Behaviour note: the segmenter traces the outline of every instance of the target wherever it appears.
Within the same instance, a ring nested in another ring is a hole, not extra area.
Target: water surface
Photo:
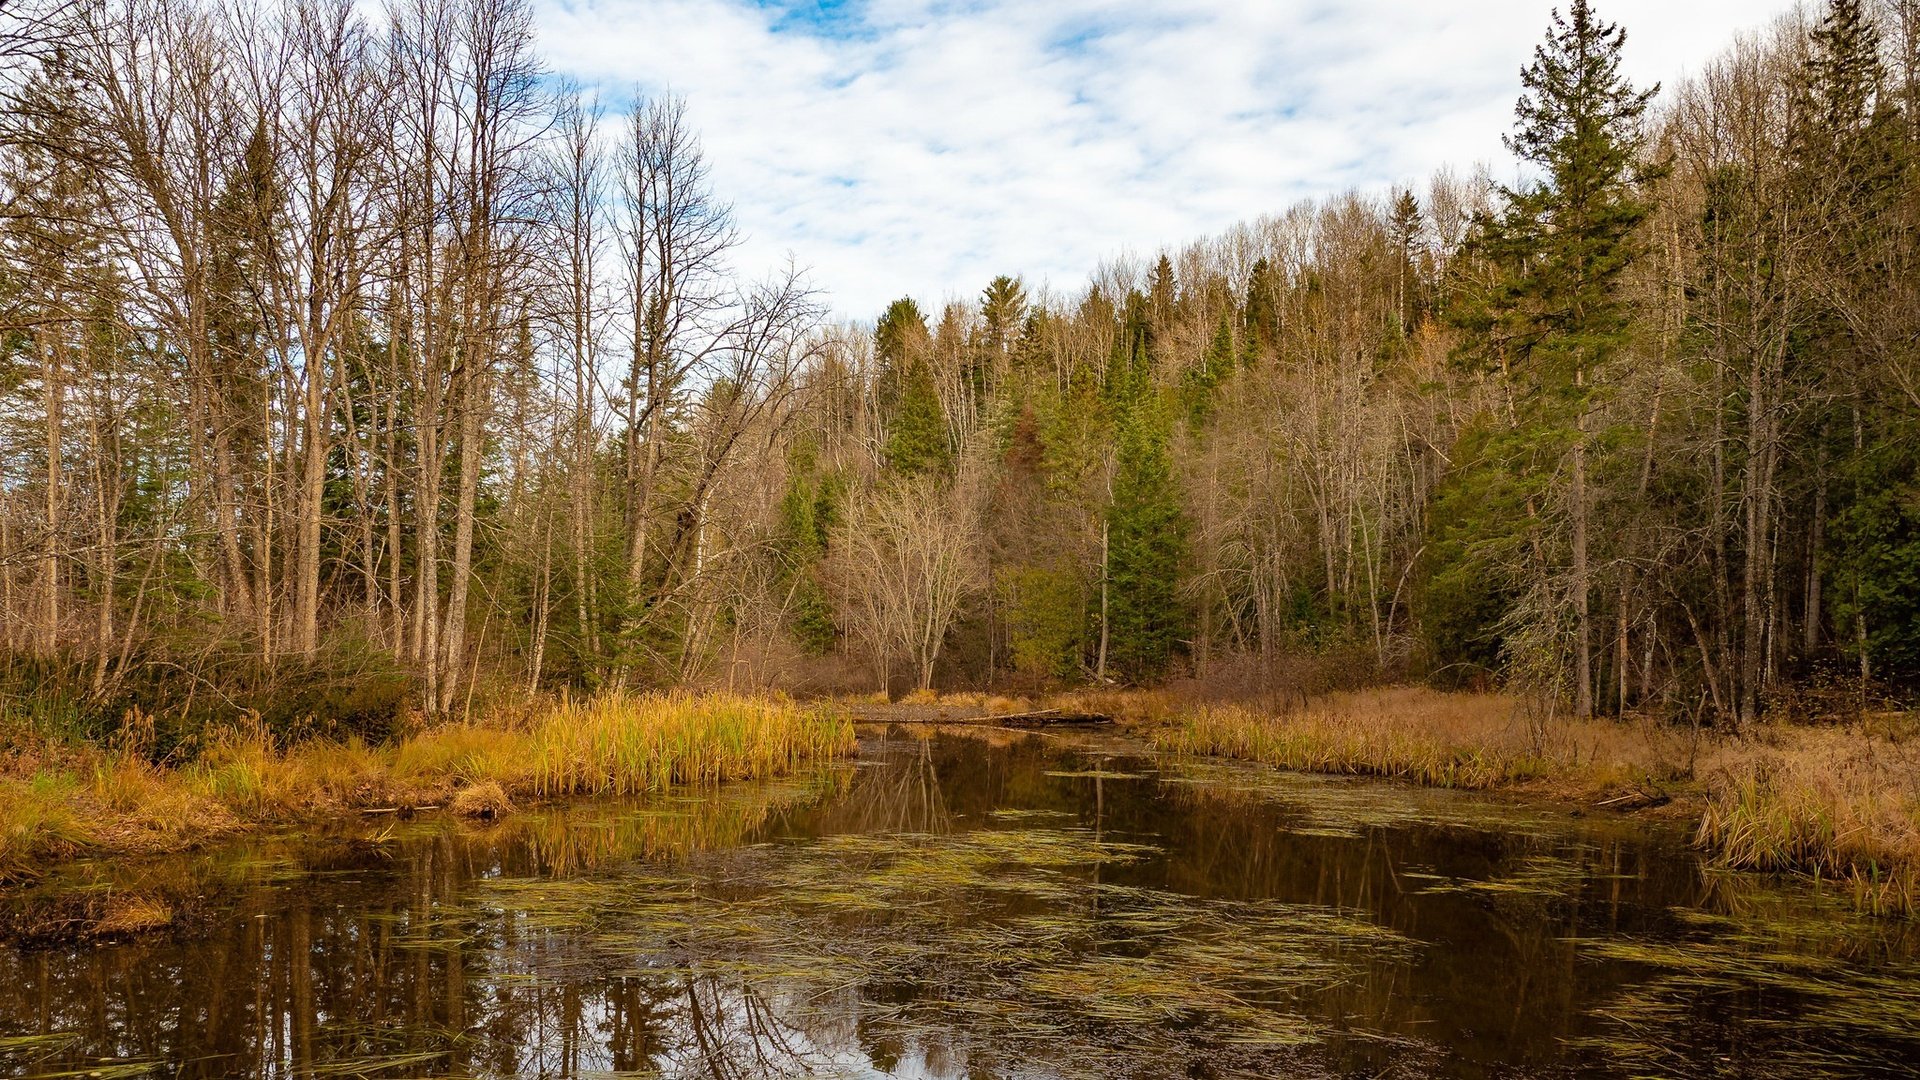
[[[863,737],[860,758],[787,781],[670,799],[547,809],[483,827],[436,818],[342,827],[324,836],[258,837],[185,857],[69,867],[17,905],[106,892],[161,896],[182,915],[178,929],[121,943],[0,949],[0,1074],[36,1076],[295,1077],[1205,1077],[1445,1075],[1466,1077],[1907,1075],[1920,1058],[1920,948],[1909,925],[1856,918],[1837,897],[1705,868],[1674,828],[1448,793],[1155,755],[1114,737],[893,729]]]

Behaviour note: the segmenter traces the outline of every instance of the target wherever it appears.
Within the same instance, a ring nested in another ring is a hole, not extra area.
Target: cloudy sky
[[[1519,90],[1518,73],[1545,27],[1551,0],[535,0],[541,51],[556,70],[598,89],[610,105],[668,88],[685,96],[711,161],[715,185],[751,239],[738,257],[743,267],[772,267],[791,253],[842,314],[870,319],[893,297],[973,296],[998,272],[1075,288],[1102,259],[1179,244],[1308,197],[1421,180],[1439,165],[1486,162],[1511,175],[1500,141]],[[1627,69],[1639,84],[1676,81],[1722,48],[1738,30],[1757,28],[1790,6],[1786,0],[1600,0],[1600,14],[1628,27]]]

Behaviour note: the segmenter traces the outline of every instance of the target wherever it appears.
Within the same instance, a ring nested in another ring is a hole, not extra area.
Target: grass
[[[1157,747],[1169,752],[1226,757],[1308,772],[1389,777],[1431,786],[1483,790],[1540,782],[1597,793],[1672,773],[1664,761],[1672,750],[1658,732],[1605,721],[1530,725],[1515,698],[1489,693],[1445,693],[1419,688],[1398,687],[1331,695],[1298,712],[1277,715],[1237,705],[1202,706],[1180,713],[1153,733]]]
[[[582,701],[565,701],[493,724],[460,724],[431,729],[389,745],[315,739],[282,749],[257,723],[224,731],[194,761],[174,768],[153,765],[134,747],[43,746],[0,760],[0,881],[31,879],[53,861],[83,853],[172,851],[251,825],[297,821],[360,809],[440,805],[459,798],[463,811],[497,816],[523,801],[575,796],[624,795],[790,774],[810,762],[848,753],[854,744],[851,724],[834,708],[802,705],[785,698],[748,698],[723,694],[609,694]]]
[[[1843,883],[1863,911],[1901,915],[1920,915],[1920,744],[1899,727],[1871,732],[1854,728],[1769,726],[1741,738],[1717,738],[1698,744],[1671,727],[1605,720],[1527,724],[1519,702],[1502,694],[1450,694],[1404,687],[1333,695],[1296,712],[1276,714],[1234,705],[1197,706],[1153,727],[1152,740],[1162,751],[1242,760],[1305,772],[1387,777],[1430,786],[1484,790],[1521,788],[1594,801],[1658,793],[1700,813],[1696,842],[1730,868],[1802,874]]]
[[[1844,882],[1862,908],[1879,913],[1920,914],[1920,752],[1920,744],[1863,735],[1840,729],[1765,732],[1759,746],[1747,755],[1726,762],[1709,775],[1707,800],[1697,833],[1699,842],[1733,868],[1798,873]]]

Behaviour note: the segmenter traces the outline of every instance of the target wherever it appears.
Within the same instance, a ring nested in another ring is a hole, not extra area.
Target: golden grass
[[[1432,786],[1483,790],[1543,780],[1593,793],[1671,773],[1663,763],[1672,748],[1658,731],[1605,721],[1529,724],[1521,703],[1510,696],[1487,693],[1443,693],[1422,688],[1396,687],[1331,695],[1298,712],[1275,715],[1235,705],[1202,706],[1177,714],[1153,735],[1157,747],[1170,752],[1228,757],[1309,772],[1390,777]]]
[[[1920,914],[1920,751],[1920,743],[1880,738],[1845,729],[1763,730],[1746,755],[1728,755],[1707,776],[1707,797],[1697,835],[1699,842],[1733,868],[1796,872],[1845,883],[1864,909],[1891,914]]]
[[[0,763],[0,880],[32,877],[49,862],[84,851],[156,852],[183,848],[248,824],[293,821],[360,808],[436,805],[457,796],[469,812],[505,813],[517,798],[634,794],[792,773],[806,763],[848,753],[855,743],[851,723],[836,709],[801,705],[785,698],[749,698],[723,694],[675,695],[613,693],[508,718],[498,725],[464,724],[431,729],[391,746],[314,740],[282,751],[258,725],[245,725],[218,736],[194,762],[178,768],[159,768],[125,749],[74,749],[56,768],[36,759]]]
[[[34,875],[43,860],[73,854],[90,844],[93,838],[75,807],[75,794],[80,786],[72,775],[50,770],[36,770],[22,779],[0,784],[0,883]]]
[[[1700,811],[1696,842],[1730,868],[1803,874],[1844,883],[1862,909],[1887,914],[1920,914],[1920,739],[1900,730],[1769,726],[1742,738],[1718,738],[1691,745],[1686,732],[1666,726],[1604,720],[1527,723],[1520,701],[1494,693],[1447,694],[1421,688],[1390,688],[1329,696],[1296,713],[1273,714],[1238,706],[1200,706],[1178,713],[1153,732],[1154,744],[1164,751],[1240,759],[1307,772],[1391,777],[1425,785],[1485,790],[1521,786],[1593,800],[1625,789],[1674,795]]]
[[[123,894],[114,894],[106,901],[100,918],[90,929],[91,934],[98,936],[143,933],[171,926],[175,918],[174,909],[163,898],[141,894]]]
[[[484,780],[467,786],[457,791],[447,804],[448,811],[460,817],[491,820],[502,818],[514,810],[513,802],[498,782],[491,780]]]

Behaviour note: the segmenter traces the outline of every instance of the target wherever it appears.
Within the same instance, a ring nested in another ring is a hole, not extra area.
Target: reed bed
[[[1864,909],[1887,914],[1920,914],[1920,744],[1875,738],[1840,729],[1765,732],[1759,749],[1721,762],[1708,777],[1706,805],[1697,831],[1697,840],[1731,868],[1800,873],[1844,883]]]
[[[1431,786],[1482,790],[1538,781],[1552,781],[1598,791],[1661,772],[1659,747],[1650,744],[1645,732],[1606,722],[1530,725],[1518,701],[1505,695],[1478,693],[1447,694],[1425,689],[1404,687],[1331,695],[1302,710],[1278,715],[1232,705],[1203,706],[1181,713],[1154,734],[1155,744],[1164,751],[1232,758],[1308,772],[1389,777]]]
[[[441,805],[457,799],[468,810],[485,805],[496,816],[521,801],[578,796],[622,796],[791,774],[810,762],[847,754],[855,743],[851,724],[839,710],[780,699],[729,695],[610,693],[582,701],[565,701],[493,724],[458,724],[433,728],[391,745],[316,740],[281,749],[259,725],[245,724],[217,736],[193,762],[174,768],[153,765],[134,748],[66,748],[0,763],[0,881],[33,877],[50,862],[86,851],[152,852],[181,849],[250,824],[296,821],[355,809]]]
[[[1610,721],[1526,723],[1518,701],[1496,694],[1445,694],[1416,687],[1331,695],[1298,712],[1274,714],[1237,706],[1204,706],[1186,710],[1153,732],[1154,744],[1163,751],[1243,760],[1305,772],[1388,777],[1430,786],[1472,789],[1535,787],[1559,795],[1606,801],[1621,791],[1677,797],[1700,812],[1695,842],[1729,868],[1805,875],[1842,884],[1862,910],[1889,915],[1920,915],[1920,738],[1910,731],[1870,732],[1857,727],[1767,726],[1741,737],[1692,742],[1687,733],[1667,726]]]

